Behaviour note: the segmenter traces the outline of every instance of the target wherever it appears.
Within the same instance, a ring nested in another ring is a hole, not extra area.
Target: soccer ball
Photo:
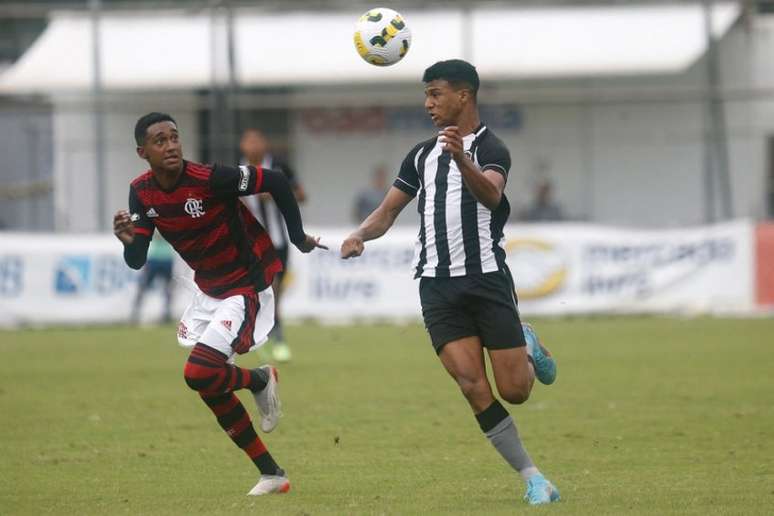
[[[355,28],[354,41],[357,52],[366,62],[378,66],[388,66],[396,63],[404,57],[409,49],[411,42],[411,35],[410,31],[401,15],[394,10],[379,7],[370,10],[359,18]]]

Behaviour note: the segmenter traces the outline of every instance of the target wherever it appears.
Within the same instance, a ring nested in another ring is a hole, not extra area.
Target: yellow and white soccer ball
[[[396,63],[404,57],[410,48],[411,40],[411,33],[402,16],[392,9],[380,7],[369,10],[360,17],[355,27],[354,42],[358,53],[366,62],[378,66],[388,66]]]

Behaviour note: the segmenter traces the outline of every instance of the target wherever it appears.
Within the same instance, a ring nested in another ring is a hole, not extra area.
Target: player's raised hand
[[[460,159],[464,157],[464,146],[462,137],[457,126],[449,126],[439,131],[439,140],[442,145],[443,150],[450,152],[455,159]]]
[[[308,253],[312,251],[317,248],[326,249],[327,251],[328,247],[320,243],[320,237],[315,237],[307,234],[305,240],[296,247],[303,253]]]
[[[341,250],[341,258],[346,259],[359,256],[363,253],[364,249],[364,242],[362,238],[355,236],[350,236],[342,243]]]
[[[114,215],[113,228],[114,233],[121,242],[127,245],[131,245],[134,240],[134,224],[129,213],[125,210],[120,210]]]

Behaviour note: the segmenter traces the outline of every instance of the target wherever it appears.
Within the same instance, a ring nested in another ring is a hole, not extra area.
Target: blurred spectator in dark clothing
[[[520,218],[524,221],[529,222],[558,221],[564,220],[565,216],[561,206],[553,200],[553,188],[550,181],[544,180],[537,187],[534,201],[527,209],[523,211]]]
[[[162,321],[169,324],[172,320],[171,310],[172,308],[174,251],[171,245],[156,231],[148,249],[146,263],[142,270],[130,317],[133,323],[138,323],[140,319],[141,309],[145,295],[151,288],[156,280],[160,281],[163,289],[164,299],[162,310]]]
[[[353,220],[356,224],[360,224],[366,218],[380,205],[387,191],[387,170],[382,164],[374,169],[372,176],[370,185],[362,190],[357,194],[353,208]]]

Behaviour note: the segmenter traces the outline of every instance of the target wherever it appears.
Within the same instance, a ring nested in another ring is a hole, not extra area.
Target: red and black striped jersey
[[[264,173],[263,169],[250,166],[233,167],[204,165],[186,161],[177,184],[169,192],[162,189],[150,170],[135,179],[130,186],[129,207],[133,217],[136,234],[151,237],[155,227],[195,272],[194,281],[204,293],[215,298],[224,298],[262,290],[271,285],[274,275],[283,269],[268,234],[238,197],[260,192]]]

